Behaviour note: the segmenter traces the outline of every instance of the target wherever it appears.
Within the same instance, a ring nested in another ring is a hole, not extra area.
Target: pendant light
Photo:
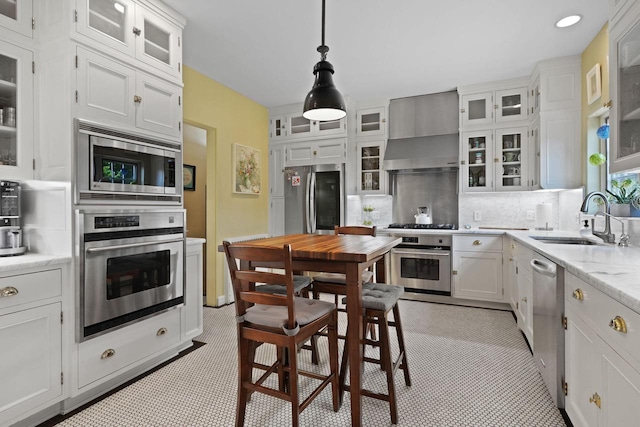
[[[322,36],[321,45],[316,49],[321,55],[321,60],[314,66],[313,73],[315,76],[315,81],[311,90],[307,95],[304,102],[303,116],[309,120],[326,121],[342,119],[346,114],[346,107],[343,97],[334,85],[332,76],[334,73],[334,67],[326,60],[326,56],[329,49],[325,44],[325,0],[322,0]]]

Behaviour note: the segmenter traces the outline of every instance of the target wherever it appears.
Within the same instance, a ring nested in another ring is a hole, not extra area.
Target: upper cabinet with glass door
[[[527,88],[525,83],[522,87],[502,88],[496,87],[495,90],[490,90],[480,91],[481,87],[462,87],[458,89],[460,96],[460,128],[467,128],[480,125],[484,127],[490,124],[510,122],[526,120],[528,116],[527,107]]]
[[[173,22],[130,0],[78,0],[76,31],[117,51],[133,57],[147,65],[176,77],[181,77],[182,37],[182,29]]]
[[[34,86],[33,75],[31,71],[33,58],[32,52],[0,40],[0,174],[3,178],[22,179],[33,179],[33,148]]]
[[[385,107],[374,108],[357,110],[356,115],[356,120],[357,124],[356,133],[357,137],[361,138],[371,136],[382,136],[386,135],[386,111]]]
[[[288,128],[286,136],[287,139],[307,138],[311,137],[314,138],[322,137],[327,135],[332,137],[346,135],[346,117],[338,120],[326,121],[314,121],[304,118],[301,113],[286,114],[286,127]]]
[[[640,2],[631,2],[635,4],[617,22],[615,26],[610,29],[610,50],[611,66],[610,91],[612,96],[613,106],[611,113],[612,121],[610,140],[610,172],[618,172],[640,168]]]
[[[33,4],[31,0],[0,0],[0,26],[4,27],[11,30],[16,33],[29,38],[33,38]]]

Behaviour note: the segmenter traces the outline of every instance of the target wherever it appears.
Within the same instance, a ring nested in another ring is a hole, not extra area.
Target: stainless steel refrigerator
[[[310,233],[327,234],[333,232],[335,225],[344,225],[344,209],[345,203],[344,186],[344,164],[287,167],[284,172],[285,218],[285,234]]]

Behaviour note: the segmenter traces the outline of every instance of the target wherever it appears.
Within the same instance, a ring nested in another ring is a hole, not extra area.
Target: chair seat
[[[261,292],[273,294],[277,294],[286,295],[286,286],[277,284],[266,284],[264,285],[256,286],[256,291]],[[312,280],[309,276],[297,275],[293,275],[294,283],[294,295],[299,295],[302,290],[310,285]]]
[[[257,304],[248,308],[244,316],[244,320],[248,322],[268,327],[278,328],[286,326],[288,318],[288,308],[285,306],[273,306]],[[308,324],[318,319],[336,308],[335,304],[329,302],[299,297],[294,297],[296,319],[297,325],[302,326]]]
[[[393,308],[404,292],[404,288],[400,286],[378,283],[364,283],[362,289],[362,308],[374,310],[387,311]],[[341,301],[345,304],[347,304],[346,297]]]
[[[324,273],[313,277],[313,280],[317,282],[327,283],[346,284],[346,276],[341,273]],[[373,277],[374,273],[368,270],[364,270],[362,274],[362,280],[364,284],[371,281]]]

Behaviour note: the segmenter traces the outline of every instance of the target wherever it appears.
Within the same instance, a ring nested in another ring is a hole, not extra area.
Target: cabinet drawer
[[[459,236],[457,235],[453,237],[453,249],[456,251],[473,251],[496,252],[502,252],[502,236],[471,235]]]
[[[180,337],[180,309],[172,309],[170,311],[105,335],[87,341],[79,345],[79,383],[77,387],[81,388],[113,373],[124,372],[126,367],[148,356],[178,344]]]
[[[0,310],[11,307],[59,296],[61,295],[62,279],[62,274],[60,269],[51,270],[5,277],[0,278],[0,294],[8,295],[0,298]]]
[[[640,315],[572,274],[567,273],[565,280],[565,299],[568,305],[572,306],[578,314],[594,327],[599,336],[617,351],[622,350],[633,357],[640,367]],[[626,333],[621,332],[614,329],[615,319],[622,319],[626,327]]]

